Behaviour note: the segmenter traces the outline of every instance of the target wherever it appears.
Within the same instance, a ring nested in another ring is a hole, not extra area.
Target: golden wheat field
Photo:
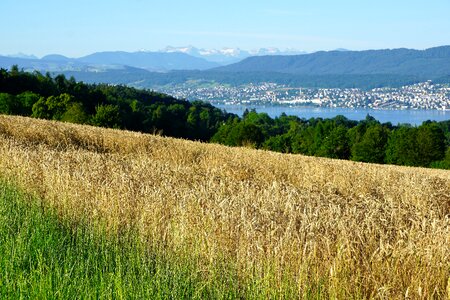
[[[234,148],[129,132],[17,117],[0,116],[0,177],[42,197],[46,206],[56,209],[61,217],[71,220],[87,220],[93,224],[103,224],[113,235],[132,226],[152,246],[162,247],[167,251],[197,255],[204,263],[206,277],[209,267],[219,261],[234,266],[242,280],[259,280],[272,289],[294,288],[301,296],[310,286],[321,286],[328,298],[346,299],[350,298],[409,299],[431,298],[444,299],[450,296],[450,171],[368,164],[276,153],[244,148]]]

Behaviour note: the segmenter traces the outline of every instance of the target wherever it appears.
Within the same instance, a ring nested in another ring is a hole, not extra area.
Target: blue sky
[[[327,50],[342,48],[355,50],[405,47],[419,49],[450,44],[450,0],[444,0],[310,0],[306,1],[230,0],[226,1],[186,0],[182,1],[168,0],[161,1],[135,0],[0,0],[0,54],[12,54],[20,52],[40,56],[51,53],[57,53],[72,57],[76,57],[99,51],[113,50],[136,51],[143,49],[156,50],[169,46],[181,46],[192,45],[202,48],[238,47],[244,49],[254,49],[264,47],[293,48],[306,51]]]

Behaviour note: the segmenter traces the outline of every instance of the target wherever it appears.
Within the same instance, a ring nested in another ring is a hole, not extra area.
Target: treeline
[[[341,116],[330,119],[313,118],[305,119],[284,114],[274,119],[265,114],[254,111],[247,111],[242,118],[218,109],[207,103],[179,100],[164,94],[117,85],[95,84],[85,84],[72,78],[68,79],[62,74],[53,78],[48,73],[44,75],[38,72],[30,73],[21,71],[15,66],[10,71],[0,68],[0,113],[36,117],[105,127],[118,128],[197,140],[214,142],[232,146],[245,146],[287,153],[298,153],[308,155],[377,163],[443,168],[450,169],[450,121],[438,122],[427,121],[420,126],[382,124],[369,115],[363,121],[353,121]]]
[[[265,113],[258,113],[254,111],[246,111],[242,119],[237,117],[227,121],[212,138],[211,141],[232,146],[248,146],[286,153],[298,153],[307,155],[342,159],[383,164],[384,163],[400,165],[445,168],[450,168],[450,121],[438,122],[427,121],[418,127],[407,125],[394,126],[390,123],[382,124],[369,115],[365,120],[359,121],[349,120],[343,116],[338,116],[332,119],[313,118],[308,120],[283,114],[279,117],[272,119]]]
[[[233,116],[204,102],[191,102],[176,99],[167,95],[146,90],[140,90],[120,85],[92,84],[85,84],[77,81],[73,78],[68,79],[63,75],[59,75],[53,78],[48,73],[44,75],[38,72],[30,73],[19,70],[16,65],[10,70],[0,69],[0,113],[27,116],[114,128],[118,128],[151,133],[157,132],[164,135],[204,141],[208,141],[217,131],[221,124]]]

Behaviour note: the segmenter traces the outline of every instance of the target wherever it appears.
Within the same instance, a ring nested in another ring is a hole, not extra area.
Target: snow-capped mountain
[[[287,49],[283,51],[277,48],[263,48],[251,50],[245,50],[238,48],[233,48],[211,49],[197,48],[193,46],[179,47],[174,47],[170,46],[158,51],[168,53],[179,52],[191,55],[197,57],[205,59],[209,61],[214,62],[225,65],[237,62],[251,56],[274,55],[290,55],[305,54],[306,52],[301,51],[293,49]]]
[[[248,51],[244,51],[238,48],[209,49],[197,48],[192,46],[182,47],[175,47],[169,46],[159,51],[159,52],[174,53],[178,52],[188,54],[196,57],[205,59],[209,61],[218,63],[223,65],[232,63],[237,62],[252,55]]]
[[[307,52],[296,50],[298,49],[289,48],[284,50],[280,50],[279,48],[272,47],[270,48],[262,48],[254,50],[250,50],[249,53],[253,56],[273,55],[293,55],[306,54]]]
[[[14,54],[6,55],[6,57],[16,58],[29,59],[37,59],[39,58],[34,55],[25,54],[21,52]]]

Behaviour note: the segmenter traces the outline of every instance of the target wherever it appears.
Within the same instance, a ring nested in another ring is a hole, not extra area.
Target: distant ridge
[[[27,70],[32,70],[58,72],[69,71],[100,71],[128,67],[138,68],[150,71],[190,70],[203,70],[221,66],[217,63],[208,61],[202,58],[196,57],[183,53],[143,52],[145,51],[134,52],[112,51],[94,53],[80,58],[70,58],[57,54],[46,55],[40,59],[36,58],[31,58],[0,56],[0,67],[9,69],[12,65],[16,65]]]
[[[49,54],[51,55],[47,55],[41,58],[41,60],[45,61],[62,62],[67,62],[75,60],[70,58],[69,58],[65,56],[57,54]]]
[[[355,51],[321,51],[310,54],[283,56],[269,56],[249,57],[240,62],[214,69],[215,71],[230,72],[273,72],[306,75],[319,75],[356,74],[360,75],[367,74],[392,74],[416,76],[425,76],[431,79],[438,77],[450,75],[450,46],[442,46],[423,50],[404,49]]]
[[[47,55],[40,59],[0,56],[0,68],[8,69],[13,65],[18,65],[21,70],[47,72],[55,74],[64,74],[86,82],[100,83],[124,84],[142,88],[158,89],[162,86],[203,82],[235,85],[269,82],[295,87],[328,88],[356,88],[369,89],[379,87],[397,87],[431,80],[436,83],[450,83],[450,46],[442,46],[423,50],[404,49],[355,51],[339,49],[299,55],[271,55],[250,57],[238,63],[221,67],[216,63],[180,51],[194,51],[190,48],[176,49],[168,49],[169,53],[141,51],[137,52],[109,51],[96,53],[79,58],[70,58],[56,54]]]
[[[202,70],[220,66],[216,63],[207,61],[204,59],[192,56],[185,53],[173,52],[174,53],[151,52],[141,51],[137,52],[111,51],[109,52],[99,52],[79,58],[78,61],[85,63],[96,64],[102,64],[123,65],[151,70],[189,70],[193,69]]]

